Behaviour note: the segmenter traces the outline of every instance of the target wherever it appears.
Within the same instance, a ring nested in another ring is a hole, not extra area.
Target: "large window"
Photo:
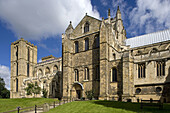
[[[165,62],[163,61],[157,61],[157,76],[164,76],[165,74]]]
[[[86,38],[85,41],[85,50],[89,50],[89,38]]]
[[[117,69],[116,68],[112,68],[111,71],[111,82],[117,82]]]
[[[16,76],[18,76],[18,62],[16,62]]]
[[[89,23],[87,21],[84,26],[84,33],[88,32],[89,30]]]
[[[78,53],[79,52],[79,48],[78,41],[76,41],[75,44],[75,53]]]
[[[16,46],[16,58],[18,61],[18,46]]]
[[[138,78],[145,78],[145,63],[141,63],[143,64],[138,64]]]
[[[79,81],[79,73],[77,69],[73,72],[75,72],[75,81]]]
[[[87,68],[85,68],[85,73],[84,80],[89,80],[89,69]]]

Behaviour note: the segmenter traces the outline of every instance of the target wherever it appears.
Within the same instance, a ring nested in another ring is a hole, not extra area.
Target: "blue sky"
[[[34,44],[38,46],[38,62],[43,57],[50,55],[57,57],[61,57],[61,42],[62,44],[61,35],[64,32],[70,21],[72,21],[74,27],[78,24],[85,14],[87,12],[91,16],[101,19],[102,17],[107,18],[107,12],[109,7],[111,10],[111,16],[115,17],[117,6],[119,6],[121,11],[124,25],[127,32],[127,38],[145,34],[162,30],[170,28],[170,0],[68,0],[50,0],[0,0],[0,35],[1,39],[0,46],[0,76],[4,78],[7,85],[6,86],[9,90],[10,86],[10,44],[18,39],[22,37],[27,40]]]

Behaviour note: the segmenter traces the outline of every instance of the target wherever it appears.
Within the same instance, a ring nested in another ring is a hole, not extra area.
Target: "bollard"
[[[54,102],[54,109],[55,107],[55,100]]]
[[[18,113],[19,113],[20,109],[20,107],[17,107],[18,111]]]
[[[35,113],[37,113],[37,105],[35,105]]]

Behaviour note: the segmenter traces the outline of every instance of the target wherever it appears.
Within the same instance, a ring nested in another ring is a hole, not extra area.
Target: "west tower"
[[[23,82],[24,79],[33,76],[34,68],[34,67],[37,63],[37,47],[32,44],[29,41],[29,43],[22,38],[21,39],[11,44],[11,85],[10,98],[22,98],[23,92],[24,94],[22,87],[24,85]]]

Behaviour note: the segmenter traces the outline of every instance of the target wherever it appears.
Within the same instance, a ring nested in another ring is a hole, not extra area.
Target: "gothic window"
[[[100,35],[96,35],[95,37],[94,44],[95,44],[94,48],[99,48],[100,43],[99,36]]]
[[[98,64],[96,67],[96,80],[100,80],[100,68]]]
[[[163,61],[157,61],[157,76],[164,76],[165,74],[165,62]]]
[[[111,73],[111,82],[117,82],[117,69],[116,68],[112,68]]]
[[[18,92],[18,79],[16,77],[16,92]]]
[[[138,78],[145,78],[145,63],[141,63],[143,64],[138,64]]]
[[[53,72],[57,72],[58,70],[58,68],[56,64],[53,68]]]
[[[88,32],[89,30],[89,23],[87,21],[84,26],[84,33]]]
[[[38,75],[38,76],[42,76],[43,74],[42,70],[40,69],[39,68]]]
[[[88,50],[89,50],[89,38],[86,38],[85,41],[85,51]]]
[[[27,63],[27,77],[29,77],[29,63]]]
[[[49,74],[50,72],[50,71],[49,67],[46,67],[45,72],[45,74]]]
[[[79,52],[79,48],[78,41],[76,41],[75,44],[75,53],[78,53]]]
[[[79,73],[77,69],[73,72],[75,72],[75,81],[79,81]]]
[[[89,80],[89,69],[87,68],[85,68],[85,75],[84,80]]]

